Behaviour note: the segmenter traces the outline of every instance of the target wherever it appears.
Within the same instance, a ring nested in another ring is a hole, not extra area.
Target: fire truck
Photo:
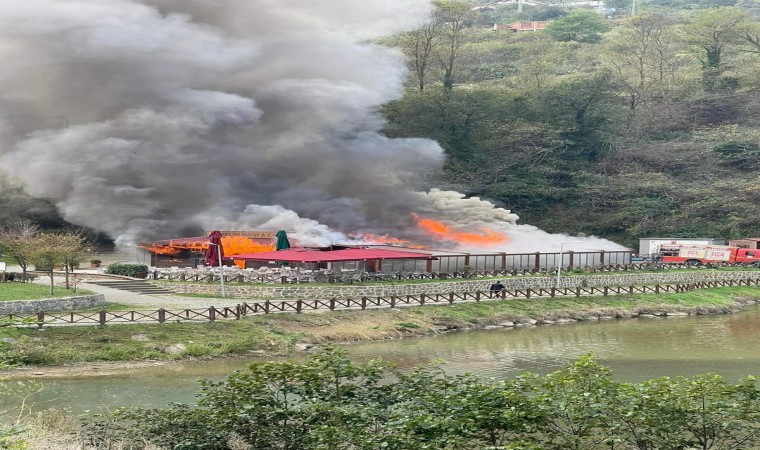
[[[688,246],[661,246],[658,253],[657,258],[661,263],[697,265],[710,264],[739,264],[756,266],[760,266],[760,249],[743,248],[726,246],[712,245],[692,245]]]

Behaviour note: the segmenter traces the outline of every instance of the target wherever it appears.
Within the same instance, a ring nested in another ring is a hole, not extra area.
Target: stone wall
[[[7,314],[36,313],[42,311],[48,312],[65,311],[72,311],[93,308],[105,305],[105,298],[103,294],[94,294],[85,296],[31,300],[27,300],[0,302],[0,314]]]
[[[245,299],[249,298],[260,299],[329,299],[415,295],[420,293],[431,294],[441,293],[486,291],[495,280],[472,279],[467,280],[411,283],[407,284],[358,285],[354,286],[346,285],[273,284],[269,285],[251,284],[225,284],[225,291],[229,297]],[[670,271],[670,272],[568,276],[561,277],[560,282],[562,288],[617,286],[634,286],[664,284],[691,283],[704,281],[760,279],[760,271],[731,272],[727,271],[710,271],[700,272]],[[500,278],[508,290],[548,288],[555,287],[556,276],[521,276]],[[179,282],[152,282],[180,294],[197,294],[218,295],[220,290],[219,284],[198,284]]]

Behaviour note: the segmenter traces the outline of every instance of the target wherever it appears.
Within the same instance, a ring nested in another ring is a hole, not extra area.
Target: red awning
[[[364,249],[360,248],[327,251],[292,249],[272,252],[254,253],[230,256],[234,260],[257,261],[296,262],[309,263],[348,261],[373,260],[382,259],[418,259],[433,260],[439,258],[427,253],[421,253],[368,248]]]

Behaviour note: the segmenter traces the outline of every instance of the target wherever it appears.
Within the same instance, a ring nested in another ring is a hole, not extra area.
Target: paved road
[[[242,299],[220,298],[205,298],[185,297],[177,295],[155,295],[139,294],[119,289],[82,282],[77,287],[81,289],[103,294],[107,302],[125,305],[130,309],[153,310],[161,308],[175,310],[205,308],[212,306],[219,307],[229,307],[242,303]],[[99,273],[97,269],[79,269],[74,272],[80,274],[95,274]],[[33,283],[49,285],[49,277],[43,276],[36,279]],[[57,286],[62,286],[64,282],[64,276],[55,276],[55,282]],[[21,272],[21,268],[12,266],[7,269],[12,272]]]

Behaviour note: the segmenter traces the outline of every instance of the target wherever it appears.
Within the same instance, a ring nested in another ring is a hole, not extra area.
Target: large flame
[[[276,247],[274,242],[265,244],[257,242],[250,238],[242,236],[223,236],[221,239],[222,247],[226,256],[230,256],[251,253],[258,253],[275,251]]]
[[[232,235],[234,236],[222,236],[221,241],[225,256],[230,256],[249,253],[271,252],[276,249],[275,244],[271,239],[267,239],[265,244],[249,237]],[[156,243],[140,245],[141,248],[158,255],[164,255],[177,256],[184,250],[188,250],[195,253],[204,253],[208,247],[208,237],[202,237],[197,240],[191,241],[186,239],[178,240],[171,240],[165,243]]]
[[[412,214],[417,224],[418,228],[438,239],[465,245],[471,245],[488,247],[503,244],[509,242],[509,237],[497,231],[484,226],[478,227],[475,232],[469,232],[459,231],[439,221],[422,217],[416,214]]]

